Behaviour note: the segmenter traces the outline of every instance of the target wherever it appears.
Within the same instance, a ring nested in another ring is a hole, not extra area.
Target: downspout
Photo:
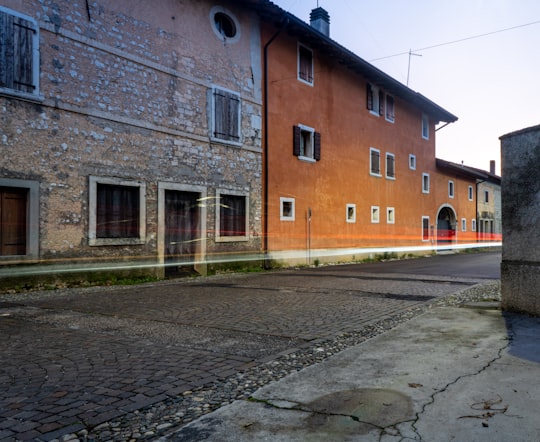
[[[263,111],[264,121],[263,125],[264,135],[264,192],[263,196],[264,220],[263,243],[264,265],[266,269],[270,268],[270,264],[268,256],[268,227],[269,223],[268,219],[269,215],[268,205],[269,193],[268,188],[269,182],[268,173],[269,169],[268,162],[268,99],[268,48],[279,35],[286,27],[290,21],[286,17],[284,22],[280,29],[277,30],[264,47],[264,54],[263,58],[264,68],[264,90]]]

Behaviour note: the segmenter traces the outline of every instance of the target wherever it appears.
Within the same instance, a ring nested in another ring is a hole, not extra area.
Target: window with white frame
[[[213,111],[212,116],[212,139],[235,144],[241,143],[241,102],[239,93],[230,91],[217,87],[213,87],[212,92],[212,107]]]
[[[298,79],[301,81],[310,85],[313,85],[314,80],[313,69],[313,54],[312,50],[300,44],[298,46]]]
[[[220,40],[228,44],[230,44],[238,42],[240,38],[240,25],[236,17],[228,10],[220,6],[214,6],[211,10],[209,16],[214,33]]]
[[[385,116],[386,120],[390,122],[394,122],[395,120],[395,104],[394,97],[390,95],[386,94],[386,98],[385,111]]]
[[[471,222],[471,230],[474,232],[476,232],[477,229],[476,224],[476,219],[472,219]]]
[[[395,158],[394,154],[388,153],[386,153],[386,178],[389,179],[395,179]]]
[[[469,201],[473,201],[473,186],[468,186],[468,197]]]
[[[36,21],[30,17],[0,6],[0,91],[35,99],[39,97],[39,28]]]
[[[422,241],[429,241],[430,237],[430,224],[429,217],[427,216],[422,216]]]
[[[454,198],[454,183],[451,179],[448,183],[448,194],[449,198]]]
[[[142,182],[115,178],[90,176],[89,181],[89,245],[93,246],[106,245],[128,245],[141,244],[145,243],[146,221],[146,184]]]
[[[370,174],[376,176],[381,176],[380,159],[380,152],[379,150],[374,148],[370,148]]]
[[[249,203],[248,196],[242,192],[227,190],[217,191],[217,197],[218,207],[216,211],[216,230],[218,233],[216,241],[244,241],[248,239],[248,223]]]
[[[371,206],[371,222],[374,223],[379,223],[380,221],[380,210],[379,206]]]
[[[313,128],[300,124],[297,126],[293,126],[293,155],[297,156],[299,159],[314,162],[321,159],[321,134],[317,132]]]
[[[384,114],[384,93],[376,86],[370,83],[367,83],[366,90],[367,105],[367,109],[373,114],[378,116]]]
[[[395,222],[395,208],[391,207],[388,207],[387,210],[387,224],[394,224]]]
[[[280,197],[280,221],[295,221],[295,198]]]
[[[422,138],[426,139],[427,141],[429,138],[429,118],[427,114],[422,114]]]
[[[467,228],[467,223],[466,218],[462,218],[461,223],[461,230],[464,232],[466,232]]]
[[[356,205],[354,204],[347,204],[346,207],[346,222],[349,223],[355,223],[356,221]]]
[[[430,192],[430,175],[427,173],[423,173],[422,176],[422,192],[427,194],[428,193]]]
[[[409,154],[409,169],[414,170],[416,170],[416,156],[412,154]]]

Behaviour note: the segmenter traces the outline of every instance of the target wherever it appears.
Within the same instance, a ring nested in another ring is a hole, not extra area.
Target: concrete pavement
[[[463,307],[437,307],[388,332],[342,352],[319,364],[312,366],[258,390],[249,400],[237,401],[193,422],[162,440],[173,441],[384,441],[540,441],[540,319],[513,314],[504,314],[491,304]]]

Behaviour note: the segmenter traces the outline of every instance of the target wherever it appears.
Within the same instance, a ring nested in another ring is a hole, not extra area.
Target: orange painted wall
[[[335,248],[422,245],[422,216],[429,216],[431,224],[436,224],[438,208],[447,202],[447,177],[439,176],[435,166],[435,139],[434,124],[430,125],[429,141],[421,137],[422,111],[395,97],[395,123],[387,122],[384,116],[375,116],[366,109],[366,80],[341,65],[330,62],[314,48],[314,82],[312,87],[297,79],[297,40],[284,32],[269,46],[268,105],[268,183],[268,247],[270,251],[306,249],[308,241],[307,213],[310,208],[312,213],[309,239],[311,248]],[[299,124],[309,126],[321,133],[321,160],[314,163],[303,162],[293,155],[293,126]],[[475,216],[475,205],[461,198],[462,186],[467,200],[467,186],[454,178],[457,195],[451,203],[460,217],[469,219]],[[295,198],[295,221],[280,221],[280,197]],[[370,176],[370,146],[380,150],[382,177]],[[385,153],[395,154],[395,180],[385,178]],[[346,222],[346,204],[356,204],[356,223]],[[430,173],[431,193],[422,194],[422,172]],[[371,206],[380,206],[380,221],[377,225],[371,222]],[[395,209],[395,224],[387,224],[386,211],[389,206]],[[409,169],[409,154],[416,155],[416,170]],[[270,39],[273,29],[263,33],[263,44]]]

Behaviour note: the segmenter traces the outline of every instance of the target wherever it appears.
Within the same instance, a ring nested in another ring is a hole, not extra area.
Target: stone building
[[[136,265],[163,274],[163,268],[194,267],[204,273],[204,262],[220,257],[261,251],[261,56],[259,18],[239,1],[210,2],[203,0],[116,1],[54,0],[1,0],[0,11],[0,192],[0,263],[4,265],[22,263],[92,265]]]

